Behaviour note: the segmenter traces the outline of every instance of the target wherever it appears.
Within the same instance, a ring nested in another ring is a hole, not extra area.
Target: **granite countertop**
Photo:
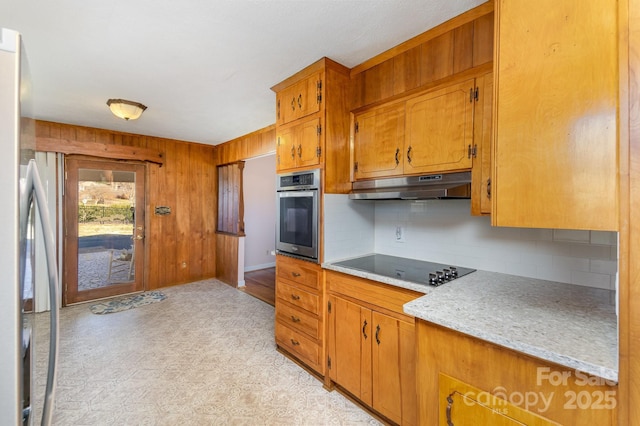
[[[323,268],[422,292],[426,295],[404,305],[404,312],[417,318],[532,356],[616,382],[618,378],[618,361],[617,320],[612,291],[491,272],[477,271],[438,287],[432,287],[333,265],[327,262]]]

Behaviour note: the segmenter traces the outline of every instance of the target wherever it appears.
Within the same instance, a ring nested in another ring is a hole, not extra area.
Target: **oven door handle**
[[[317,191],[311,190],[307,191],[282,191],[278,192],[278,197],[283,198],[292,198],[299,197],[297,198],[308,197],[312,197],[316,195]]]

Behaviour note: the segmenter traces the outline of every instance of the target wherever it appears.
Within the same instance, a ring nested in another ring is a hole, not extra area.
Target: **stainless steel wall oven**
[[[277,211],[276,236],[276,249],[278,253],[318,262],[318,234],[320,183],[320,169],[277,175],[276,191],[277,197],[276,207]]]

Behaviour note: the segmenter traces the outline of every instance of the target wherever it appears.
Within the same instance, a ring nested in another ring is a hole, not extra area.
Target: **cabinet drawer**
[[[280,299],[309,312],[317,315],[319,311],[319,297],[315,294],[312,293],[287,284],[279,280],[276,285],[276,296]]]
[[[336,294],[346,295],[350,298],[362,301],[375,306],[384,308],[404,316],[403,305],[425,294],[419,293],[411,290],[384,284],[332,271],[326,271],[326,277],[327,291]],[[411,316],[405,316],[409,322],[413,321]]]
[[[319,321],[317,317],[308,313],[308,312],[292,308],[284,303],[279,303],[276,308],[276,319],[281,322],[306,334],[315,339],[320,339],[319,330]]]
[[[305,336],[304,334],[293,330],[287,327],[277,320],[275,324],[275,329],[276,343],[283,347],[288,351],[302,360],[308,363],[315,369],[319,368],[320,358],[320,352],[319,345],[314,341]]]
[[[316,289],[320,289],[320,271],[318,265],[303,261],[283,256],[279,256],[277,260],[277,277],[300,284]]]

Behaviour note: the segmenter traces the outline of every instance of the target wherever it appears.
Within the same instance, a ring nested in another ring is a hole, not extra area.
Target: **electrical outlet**
[[[395,231],[395,241],[398,242],[405,242],[404,226],[397,225]]]

